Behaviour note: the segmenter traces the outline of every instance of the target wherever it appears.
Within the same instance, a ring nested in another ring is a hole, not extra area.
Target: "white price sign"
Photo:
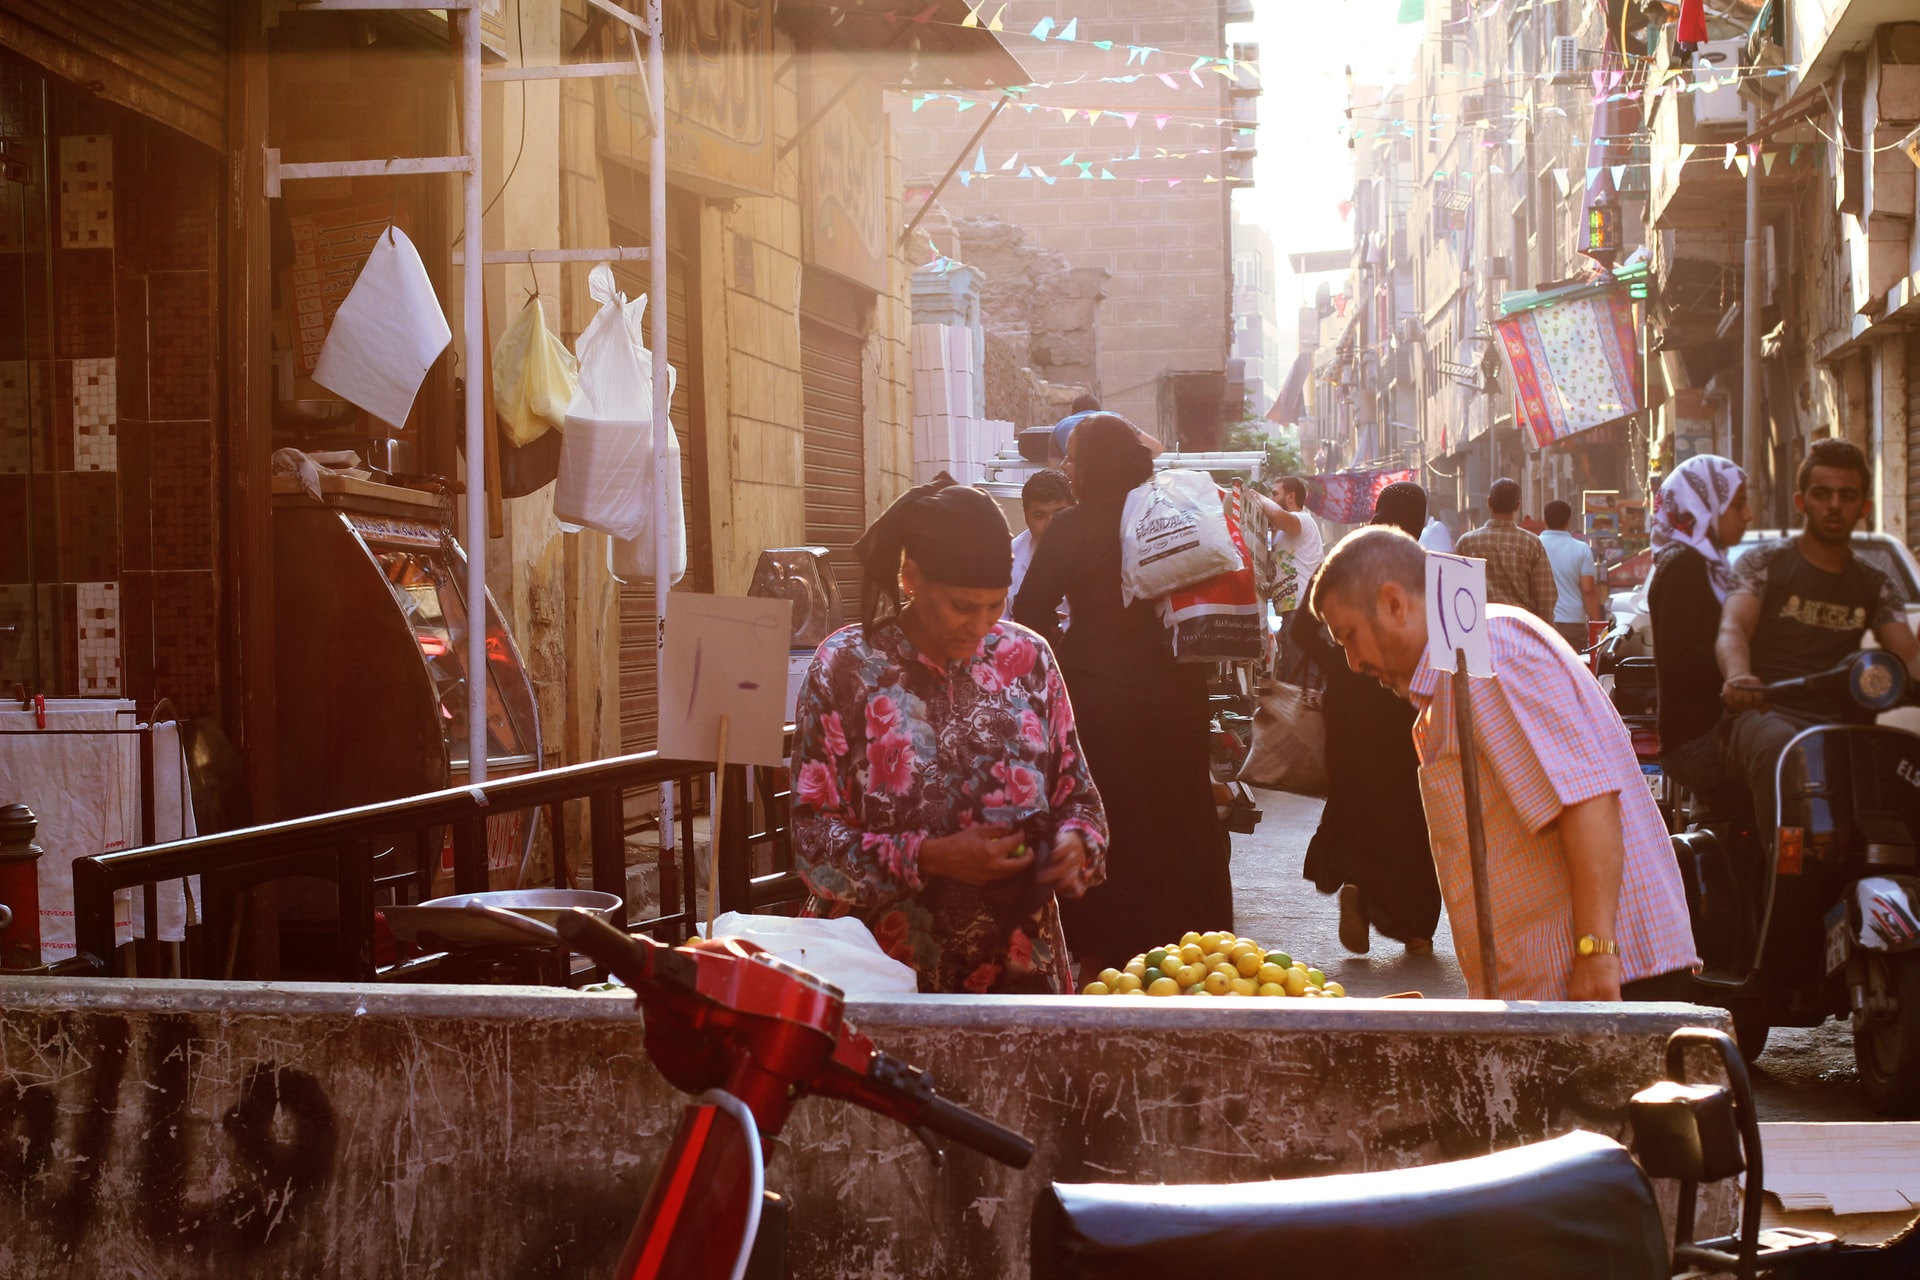
[[[1456,669],[1456,651],[1464,652],[1469,676],[1493,676],[1490,646],[1486,624],[1486,565],[1484,560],[1431,551],[1426,557],[1426,609],[1429,643],[1429,662],[1434,669],[1451,672]]]

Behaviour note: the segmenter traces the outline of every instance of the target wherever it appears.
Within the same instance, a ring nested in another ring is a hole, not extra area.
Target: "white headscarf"
[[[1666,477],[1656,495],[1650,523],[1650,541],[1656,550],[1676,542],[1693,548],[1706,559],[1710,582],[1717,599],[1723,602],[1734,581],[1734,572],[1724,549],[1714,543],[1712,536],[1719,518],[1746,482],[1744,470],[1726,458],[1703,454],[1685,460]]]

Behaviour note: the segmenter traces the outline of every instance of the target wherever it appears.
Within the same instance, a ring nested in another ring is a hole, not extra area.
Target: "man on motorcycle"
[[[1814,674],[1837,665],[1860,647],[1862,634],[1870,629],[1880,645],[1920,679],[1920,645],[1905,621],[1898,593],[1886,574],[1852,554],[1851,532],[1870,510],[1870,473],[1860,449],[1843,439],[1814,441],[1798,472],[1795,506],[1806,518],[1799,535],[1753,548],[1735,565],[1735,582],[1725,600],[1715,652],[1724,678],[1722,700],[1732,714],[1722,725],[1722,753],[1727,772],[1750,787],[1762,840],[1771,849],[1776,819],[1775,770],[1782,749],[1801,731],[1815,725],[1871,720],[1841,691],[1797,690],[1779,697],[1766,693],[1763,684]]]

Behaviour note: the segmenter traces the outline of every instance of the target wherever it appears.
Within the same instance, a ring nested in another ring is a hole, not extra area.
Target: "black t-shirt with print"
[[[1740,558],[1735,567],[1737,584],[1734,590],[1759,596],[1762,610],[1749,647],[1753,674],[1766,683],[1808,675],[1833,667],[1859,649],[1864,632],[1903,619],[1898,593],[1886,574],[1854,555],[1840,574],[1829,573],[1810,564],[1799,552],[1797,538],[1757,546]],[[1860,715],[1845,694],[1798,693],[1779,699],[1780,704],[1850,719]]]

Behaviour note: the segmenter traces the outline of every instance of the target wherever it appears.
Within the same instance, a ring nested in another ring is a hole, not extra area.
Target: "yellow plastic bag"
[[[551,429],[561,427],[578,383],[578,360],[546,326],[540,299],[536,296],[525,306],[496,346],[492,357],[496,410],[511,445],[529,445]]]

